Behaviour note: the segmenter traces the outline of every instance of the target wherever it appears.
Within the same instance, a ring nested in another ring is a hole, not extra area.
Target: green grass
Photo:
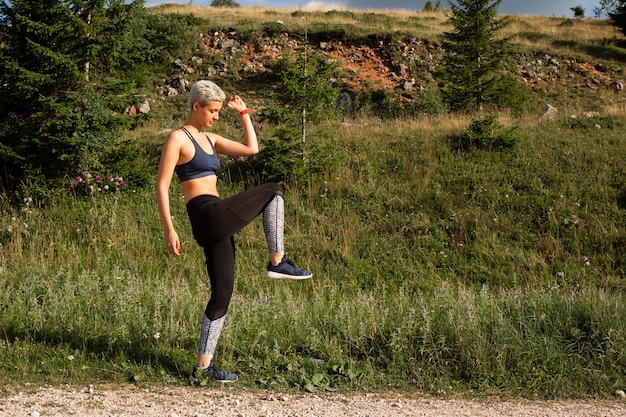
[[[262,278],[267,256],[260,219],[237,235],[237,286],[215,360],[240,374],[242,387],[315,390],[421,390],[430,392],[552,397],[605,397],[626,384],[624,280],[626,243],[623,116],[607,116],[588,119],[514,120],[520,140],[511,151],[452,151],[447,140],[467,123],[443,118],[377,122],[373,119],[309,126],[309,136],[333,150],[324,170],[287,187],[287,251],[295,260],[315,273],[309,282],[274,282]],[[194,362],[199,322],[210,292],[201,251],[193,241],[177,184],[172,186],[173,216],[183,243],[183,256],[171,257],[165,251],[153,190],[128,188],[114,194],[100,193],[91,198],[64,196],[48,201],[44,209],[25,203],[9,212],[3,200],[0,228],[0,382],[83,383],[92,381],[181,383]],[[254,171],[244,183],[227,174],[241,169],[234,161],[226,161],[221,193],[228,196],[256,181]],[[270,126],[261,130],[261,142],[272,136]],[[157,170],[154,159],[148,169]]]
[[[626,182],[623,99],[616,92],[565,87],[557,83],[536,88],[537,103],[557,105],[560,118],[540,121],[535,117],[501,118],[516,129],[517,145],[508,151],[458,150],[449,142],[470,124],[466,117],[449,115],[380,121],[372,116],[307,126],[307,141],[320,145],[323,168],[287,185],[287,254],[315,274],[312,281],[279,282],[263,279],[267,257],[260,219],[237,235],[237,285],[215,361],[240,375],[239,387],[310,390],[419,390],[435,394],[505,395],[552,398],[608,396],[626,384],[624,278],[626,274]],[[181,257],[166,254],[153,188],[134,188],[130,186],[118,193],[103,192],[83,198],[60,191],[50,200],[12,205],[0,195],[0,379],[1,383],[60,383],[119,382],[182,384],[195,359],[199,324],[210,291],[201,249],[193,241],[178,185],[172,185],[172,213],[184,246]],[[445,24],[442,16],[333,12],[221,10],[206,9],[209,28],[237,27],[241,33],[287,29],[317,37],[329,34],[365,38],[396,22],[392,33],[437,39]],[[521,50],[587,59],[586,53],[611,65],[624,59],[614,34],[593,21],[529,18],[515,20]],[[177,127],[185,116],[183,96],[153,103],[154,114],[127,137],[146,146],[145,175],[155,177],[162,129]],[[219,187],[226,197],[259,181],[255,166],[225,159]],[[225,137],[239,137],[238,119],[225,113],[218,129]],[[261,110],[268,103],[261,79],[249,104]],[[221,83],[238,92],[245,83],[232,73]],[[273,138],[274,126],[262,125],[258,133],[262,144]],[[582,110],[599,109],[601,116],[569,118]]]

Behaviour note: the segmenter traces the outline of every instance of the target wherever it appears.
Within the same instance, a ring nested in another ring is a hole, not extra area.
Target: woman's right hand
[[[176,232],[172,231],[166,235],[166,246],[169,253],[179,256],[180,254],[180,249],[181,247],[179,238]]]

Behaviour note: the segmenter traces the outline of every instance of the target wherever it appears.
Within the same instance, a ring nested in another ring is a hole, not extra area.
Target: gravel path
[[[626,401],[622,399],[583,401],[554,401],[450,399],[435,398],[421,395],[371,394],[346,395],[333,393],[293,394],[243,390],[226,386],[196,387],[165,387],[141,388],[131,385],[122,387],[92,386],[83,388],[70,386],[35,388],[24,386],[4,387],[0,392],[0,416],[40,417],[57,416],[105,417],[120,416],[163,417],[206,417],[210,416],[229,417],[336,417],[341,416],[380,417],[411,416],[434,417],[468,416],[503,417],[626,417]]]

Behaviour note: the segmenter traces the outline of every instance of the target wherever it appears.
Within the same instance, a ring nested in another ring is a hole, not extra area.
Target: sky
[[[422,10],[427,0],[389,0],[383,1],[375,0],[245,0],[234,0],[243,7],[257,6],[280,7],[306,9],[339,10],[344,9],[393,9]],[[498,10],[500,14],[525,14],[564,17],[574,17],[571,7],[582,6],[585,10],[585,17],[594,17],[594,8],[599,5],[600,0],[503,0]],[[162,3],[172,3],[189,4],[190,0],[146,0],[146,5],[154,5]],[[192,0],[192,5],[203,6],[210,6],[212,0]],[[448,9],[448,0],[441,0],[441,4]],[[431,0],[432,5],[436,4],[437,0]]]

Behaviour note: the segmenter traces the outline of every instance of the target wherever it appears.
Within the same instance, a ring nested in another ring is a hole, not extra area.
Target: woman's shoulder
[[[189,140],[185,134],[181,129],[172,129],[166,138],[166,142],[171,142],[175,144],[180,144],[184,143],[185,139],[188,141]]]

